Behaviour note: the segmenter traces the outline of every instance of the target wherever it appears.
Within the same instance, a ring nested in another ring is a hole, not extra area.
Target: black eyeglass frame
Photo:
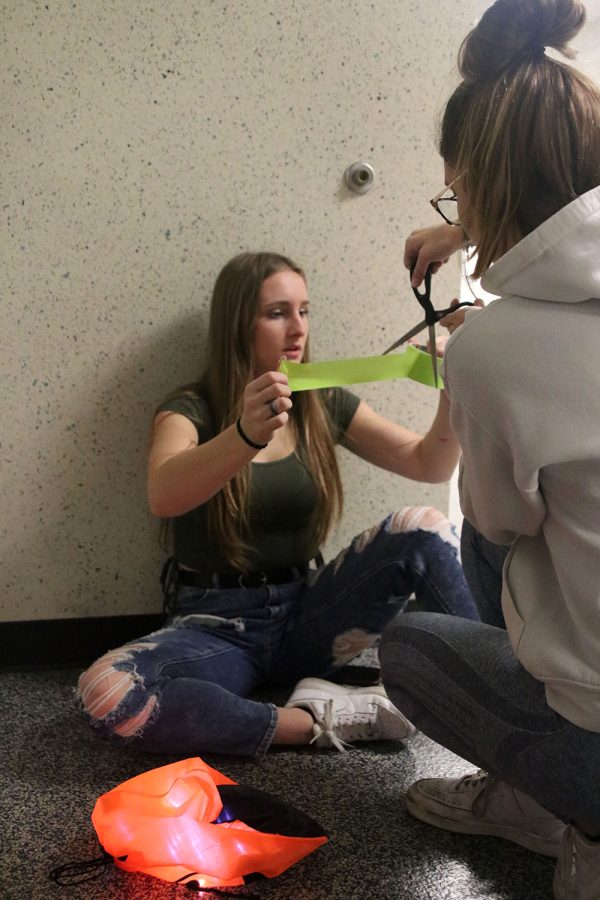
[[[431,205],[444,220],[448,224],[456,226],[461,224],[459,218],[450,219],[442,210],[439,205],[441,199],[443,199],[448,202],[457,201],[457,197],[455,191],[452,196],[444,197],[447,191],[451,190],[456,183],[463,175],[459,175],[448,185],[447,185],[429,201]]]

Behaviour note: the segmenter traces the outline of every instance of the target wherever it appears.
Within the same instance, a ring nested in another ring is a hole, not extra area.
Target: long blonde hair
[[[445,106],[438,146],[443,159],[459,173],[468,199],[468,214],[477,238],[477,263],[473,276],[478,277],[509,248],[572,200],[600,185],[600,91],[594,83],[572,66],[546,56],[545,47],[552,47],[571,59],[574,54],[568,45],[585,21],[585,8],[579,0],[496,0],[463,42],[459,54],[459,69],[463,80]]]
[[[279,271],[290,270],[306,280],[303,270],[288,257],[273,252],[241,253],[227,262],[217,277],[211,299],[208,338],[209,358],[203,375],[197,384],[186,389],[198,393],[208,406],[213,434],[217,434],[235,422],[241,413],[244,388],[253,377],[254,366],[252,337],[259,304],[261,286],[266,279]],[[298,452],[314,479],[317,495],[315,527],[319,545],[323,542],[335,520],[342,514],[343,492],[335,450],[334,431],[322,398],[317,391],[305,391],[294,395],[290,419],[296,432]],[[249,569],[248,538],[248,508],[250,469],[249,465],[234,476],[207,504],[208,523],[215,546],[232,567],[244,571]],[[303,359],[306,363],[310,358],[308,338]]]

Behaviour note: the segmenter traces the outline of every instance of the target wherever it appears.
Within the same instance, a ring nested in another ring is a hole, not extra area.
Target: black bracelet
[[[255,449],[260,450],[266,448],[268,444],[263,444],[257,443],[250,439],[244,432],[241,426],[241,416],[236,423],[237,430],[239,434],[243,441],[251,447]]]

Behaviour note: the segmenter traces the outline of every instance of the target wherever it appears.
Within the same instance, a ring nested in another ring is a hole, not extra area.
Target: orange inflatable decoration
[[[128,780],[99,798],[92,813],[92,821],[101,844],[119,867],[132,872],[142,872],[169,882],[177,882],[196,889],[237,886],[252,880],[252,876],[274,877],[329,840],[322,829],[314,820],[270,794],[240,785],[210,767],[197,757],[154,769]]]

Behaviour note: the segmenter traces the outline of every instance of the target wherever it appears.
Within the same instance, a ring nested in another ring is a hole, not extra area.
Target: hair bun
[[[551,47],[571,59],[575,54],[568,45],[581,29],[586,19],[585,7],[580,0],[497,0],[486,11],[477,25],[464,40],[459,53],[459,70],[464,80],[492,79],[519,61],[541,57],[546,47]]]

